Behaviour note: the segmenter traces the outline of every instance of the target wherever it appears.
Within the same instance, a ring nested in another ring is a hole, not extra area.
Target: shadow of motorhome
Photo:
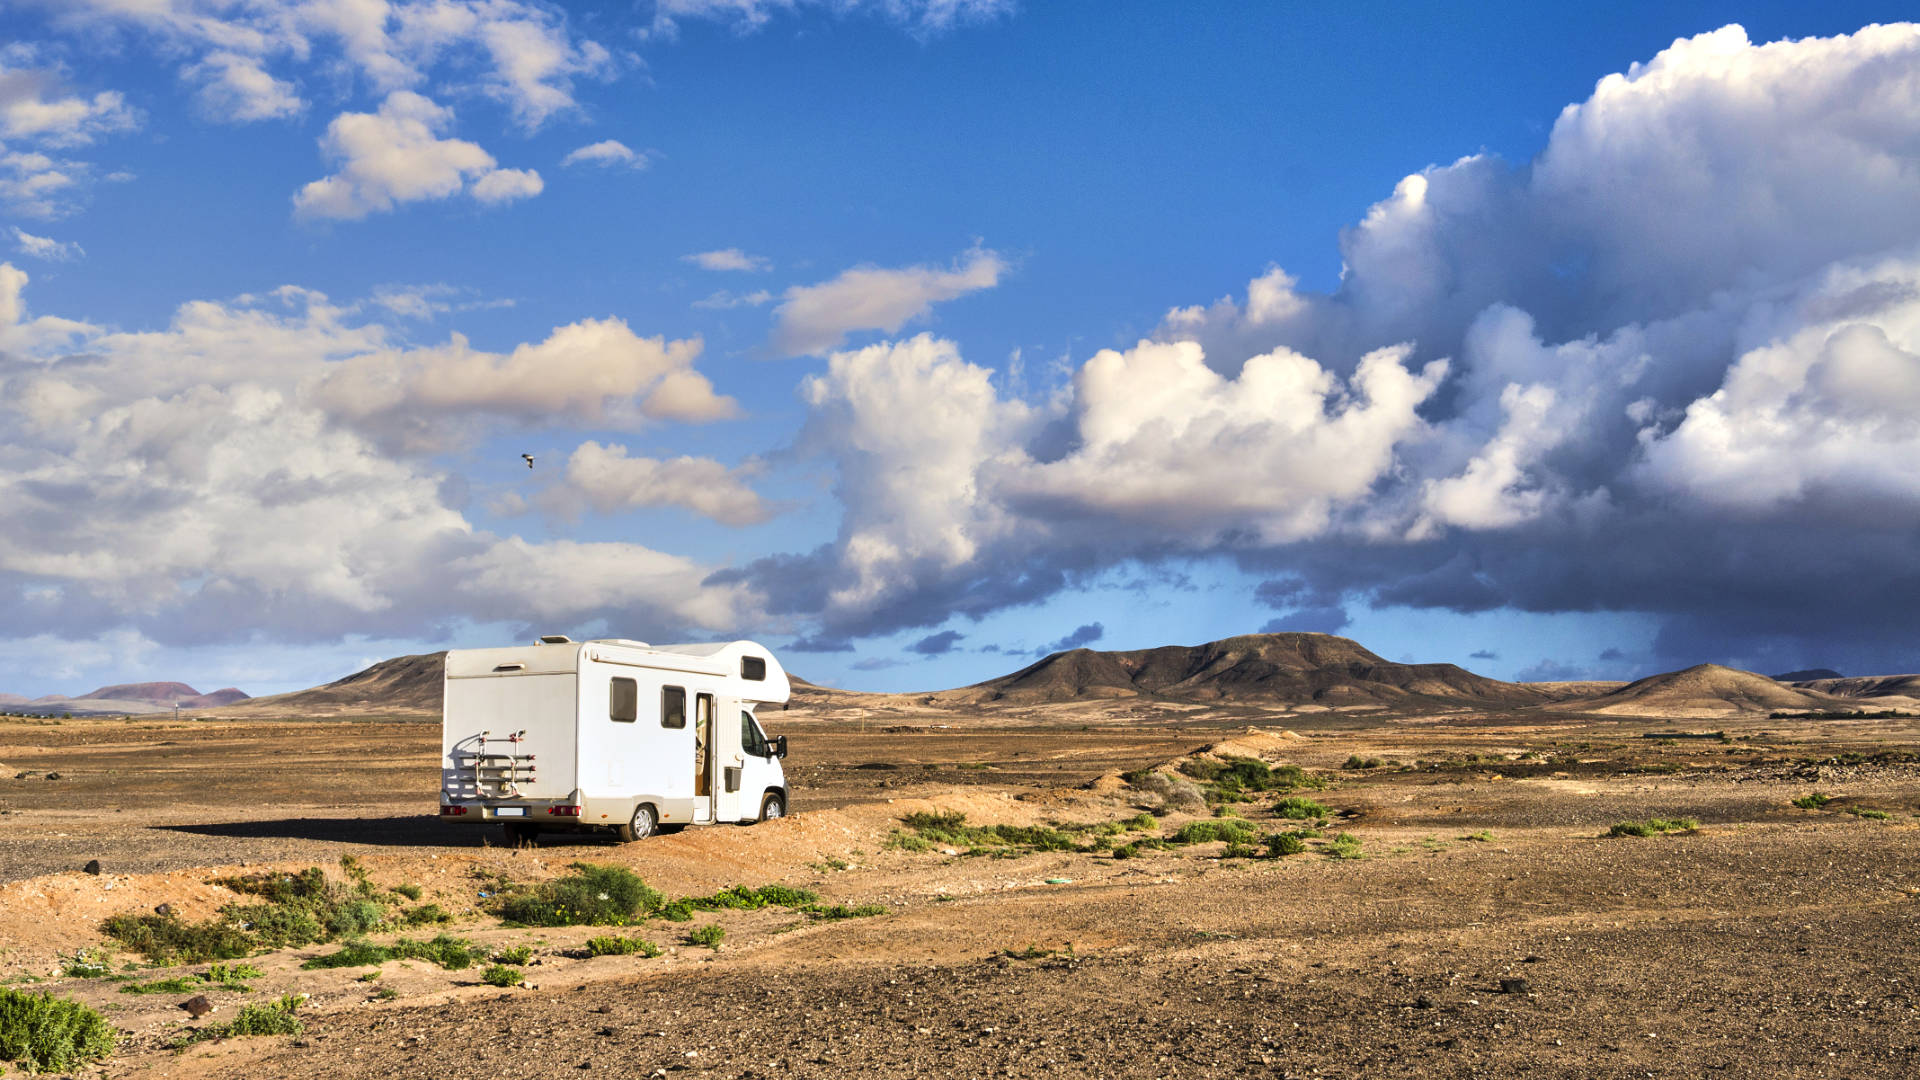
[[[437,815],[411,815],[394,817],[302,818],[164,825],[153,825],[154,829],[207,836],[244,839],[294,839],[394,847],[449,848],[514,847],[500,827],[443,823]],[[583,845],[602,846],[619,843],[611,832],[554,831],[541,833],[535,842],[539,847]]]

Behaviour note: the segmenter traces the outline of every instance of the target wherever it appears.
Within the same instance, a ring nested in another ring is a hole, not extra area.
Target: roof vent
[[[539,639],[539,643],[548,645],[567,644],[572,642],[571,638],[565,635],[542,635]]]

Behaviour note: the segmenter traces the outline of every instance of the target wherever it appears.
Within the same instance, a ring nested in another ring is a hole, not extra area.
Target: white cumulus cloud
[[[391,210],[397,203],[448,198],[470,188],[472,196],[483,203],[496,203],[538,194],[542,186],[537,172],[497,169],[494,158],[474,142],[439,136],[453,121],[453,111],[410,91],[397,91],[387,97],[376,113],[342,113],[331,122],[321,141],[323,152],[340,166],[338,172],[307,184],[294,198],[295,211],[304,217],[350,219]]]
[[[934,304],[995,286],[1008,265],[995,251],[974,247],[947,268],[920,266],[900,268],[854,267],[823,283],[787,288],[775,314],[772,348],[782,355],[822,354],[842,344],[849,333],[860,330],[897,331],[910,320],[927,316]]]
[[[726,248],[683,255],[681,260],[710,271],[764,272],[772,268],[772,261],[766,257],[747,253],[738,248]]]
[[[28,233],[16,226],[12,230],[18,248],[23,254],[50,261],[71,261],[84,257],[84,252],[80,245],[74,242],[65,242]]]

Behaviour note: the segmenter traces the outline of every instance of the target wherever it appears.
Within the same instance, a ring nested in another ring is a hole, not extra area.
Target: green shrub
[[[1647,837],[1674,832],[1692,831],[1699,827],[1699,822],[1692,818],[1665,819],[1661,818],[1650,818],[1644,822],[1625,822],[1617,823],[1611,827],[1606,835],[1610,837]]]
[[[482,981],[490,985],[503,988],[517,985],[524,981],[525,974],[517,968],[502,964],[494,964],[485,969],[481,974]]]
[[[1160,822],[1152,814],[1143,812],[1121,823],[1127,831],[1157,831]]]
[[[1286,796],[1275,802],[1273,809],[1276,815],[1284,819],[1303,820],[1325,818],[1331,816],[1333,811],[1328,807],[1310,798],[1299,796]]]
[[[628,925],[658,911],[666,898],[624,867],[579,862],[571,864],[572,875],[543,882],[532,890],[504,897],[497,912],[507,921],[533,926],[601,925]]]
[[[410,927],[430,924],[445,924],[453,921],[453,916],[438,904],[428,903],[411,909],[403,913],[401,921]]]
[[[424,893],[422,887],[416,884],[408,883],[394,886],[391,891],[411,901],[419,901]]]
[[[69,1072],[89,1062],[107,1058],[115,1047],[114,1030],[100,1013],[76,1001],[55,999],[48,993],[35,994],[0,987],[0,1061],[12,1062],[29,1072]]]
[[[305,1000],[305,995],[287,995],[267,1003],[252,1003],[243,1007],[232,1022],[221,1029],[220,1034],[231,1037],[298,1035],[304,1031],[304,1024],[294,1013]]]
[[[1265,840],[1269,855],[1277,858],[1301,853],[1306,850],[1306,846],[1300,836],[1294,833],[1279,833],[1270,835]]]
[[[252,978],[258,978],[265,974],[262,970],[250,964],[235,964],[213,963],[202,977],[207,981],[215,983],[237,982]]]
[[[375,992],[375,998],[384,1001],[396,999],[400,996],[400,992],[395,988],[391,986],[384,986]]]
[[[1171,843],[1182,845],[1224,841],[1233,844],[1249,844],[1255,839],[1255,830],[1251,824],[1237,818],[1221,818],[1190,822],[1179,829],[1170,839]]]
[[[200,992],[205,986],[198,976],[180,976],[146,983],[122,985],[119,991],[124,994],[188,994]]]
[[[1359,755],[1351,755],[1341,767],[1350,770],[1363,770],[1379,768],[1385,763],[1380,759],[1373,757],[1363,757]]]
[[[202,962],[215,959],[230,959],[248,956],[256,950],[257,942],[249,933],[218,919],[199,923],[188,923],[173,915],[139,914],[120,914],[108,918],[101,924],[103,933],[151,960],[159,962]]]
[[[1322,850],[1334,859],[1359,859],[1364,857],[1361,850],[1361,841],[1349,833],[1341,832],[1330,839]]]
[[[586,944],[586,949],[589,956],[619,955],[629,955],[636,954],[650,958],[659,956],[661,952],[660,948],[649,940],[635,937],[607,936],[590,938]]]
[[[695,928],[687,933],[686,940],[689,944],[707,946],[718,952],[725,935],[724,928],[716,924],[709,924]]]
[[[887,842],[887,847],[910,851],[926,851],[938,846],[999,853],[1006,850],[1077,850],[1081,845],[1071,833],[1048,826],[1015,826],[1011,825],[971,826],[966,824],[964,813],[922,813],[906,814],[900,821],[913,833],[894,832]]]
[[[61,976],[73,978],[102,978],[111,974],[111,968],[106,957],[96,950],[82,948],[78,950],[71,956],[59,955]]]
[[[497,963],[519,966],[527,964],[530,960],[532,955],[531,946],[521,945],[501,949],[496,951],[492,958]]]
[[[1134,858],[1138,853],[1139,849],[1137,844],[1129,843],[1114,848],[1111,854],[1114,859],[1122,860]]]
[[[1494,841],[1494,835],[1489,831],[1483,830],[1463,835],[1459,838],[1460,840],[1486,843]]]
[[[426,943],[402,938],[389,946],[376,945],[365,941],[348,941],[335,953],[310,959],[301,965],[305,969],[325,969],[378,965],[390,960],[415,959],[428,961],[448,970],[462,970],[487,957],[487,950],[467,940],[442,933]]]
[[[1832,801],[1832,797],[1816,791],[1804,796],[1791,800],[1791,804],[1797,808],[1810,809],[1819,809]]]
[[[850,906],[838,904],[834,905],[815,905],[802,909],[809,915],[818,920],[827,921],[883,915],[888,914],[888,909],[881,905],[868,905]]]
[[[1890,820],[1892,815],[1885,811],[1864,808],[1856,806],[1848,806],[1845,811],[1850,814],[1867,820]]]

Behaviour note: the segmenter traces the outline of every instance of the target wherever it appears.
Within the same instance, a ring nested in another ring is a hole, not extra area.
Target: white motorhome
[[[758,704],[784,704],[790,696],[789,678],[767,648],[752,642],[655,646],[624,639],[577,642],[549,635],[531,646],[448,651],[445,660],[441,816],[446,822],[503,825],[516,843],[543,831],[610,830],[625,841],[694,824],[761,821],[783,816],[791,805],[781,760],[787,753],[785,735],[768,738],[753,714]]]

